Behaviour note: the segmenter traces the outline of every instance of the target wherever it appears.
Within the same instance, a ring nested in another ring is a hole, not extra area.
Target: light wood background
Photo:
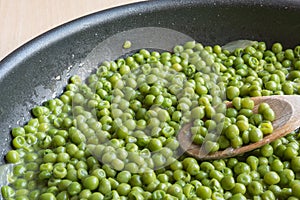
[[[142,1],[143,0],[0,0],[0,61],[7,55],[18,47],[42,33],[64,23],[76,18],[98,11],[121,5]]]

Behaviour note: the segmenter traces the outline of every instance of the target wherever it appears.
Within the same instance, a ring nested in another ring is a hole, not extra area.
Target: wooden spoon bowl
[[[249,144],[235,149],[231,147],[224,149],[226,150],[218,151],[213,153],[209,153],[205,152],[201,146],[194,144],[192,140],[192,135],[190,129],[192,126],[192,122],[185,125],[180,131],[178,135],[178,139],[181,147],[186,153],[200,160],[211,160],[232,157],[248,152],[261,147],[279,138],[283,137],[296,129],[300,126],[300,96],[296,95],[276,95],[272,96],[268,96],[256,97],[250,98],[255,102],[255,106],[252,113],[257,113],[258,105],[264,102],[268,103],[275,113],[275,119],[272,123],[273,127],[273,133],[266,136],[261,140],[255,143],[251,143]],[[227,107],[232,106],[231,102],[227,103]]]

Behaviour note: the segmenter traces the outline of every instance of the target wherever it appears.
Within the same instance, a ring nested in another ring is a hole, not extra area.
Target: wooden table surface
[[[1,26],[0,35],[0,61],[7,55],[18,47],[42,33],[64,23],[76,18],[98,11],[117,6],[141,1],[143,0],[41,0],[0,0],[0,28]]]

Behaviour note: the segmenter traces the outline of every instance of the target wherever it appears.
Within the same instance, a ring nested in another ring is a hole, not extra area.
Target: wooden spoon
[[[192,142],[192,135],[190,131],[191,125],[192,127],[192,122],[185,125],[180,131],[178,135],[178,139],[181,147],[186,153],[200,160],[211,160],[232,157],[251,151],[271,142],[288,134],[296,129],[300,126],[300,95],[276,95],[272,96],[255,97],[251,98],[254,102],[255,106],[252,112],[257,113],[258,105],[264,102],[268,103],[275,113],[275,120],[272,122],[273,126],[273,133],[264,137],[263,139],[258,142],[249,144],[235,149],[231,147],[224,150],[213,153],[209,153],[205,152],[201,146],[197,145]],[[231,102],[227,103],[227,108],[232,106]]]

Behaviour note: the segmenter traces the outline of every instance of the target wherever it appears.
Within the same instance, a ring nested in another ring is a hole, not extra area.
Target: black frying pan
[[[121,50],[120,43],[129,38],[133,42],[134,48],[150,48],[167,50],[177,43],[185,41],[192,38],[206,45],[222,44],[239,39],[262,40],[270,44],[277,41],[282,43],[286,47],[292,47],[300,42],[300,0],[290,0],[250,0],[246,1],[240,0],[184,0],[180,1],[168,0],[159,0],[124,6],[93,14],[66,24],[38,37],[17,50],[0,62],[0,155],[1,159],[0,164],[4,163],[3,157],[10,148],[10,129],[15,126],[22,125],[30,118],[30,109],[44,101],[59,95],[63,90],[70,75],[80,72],[83,76],[89,73],[84,67],[95,67],[99,63],[108,58],[114,59],[129,53]]]

